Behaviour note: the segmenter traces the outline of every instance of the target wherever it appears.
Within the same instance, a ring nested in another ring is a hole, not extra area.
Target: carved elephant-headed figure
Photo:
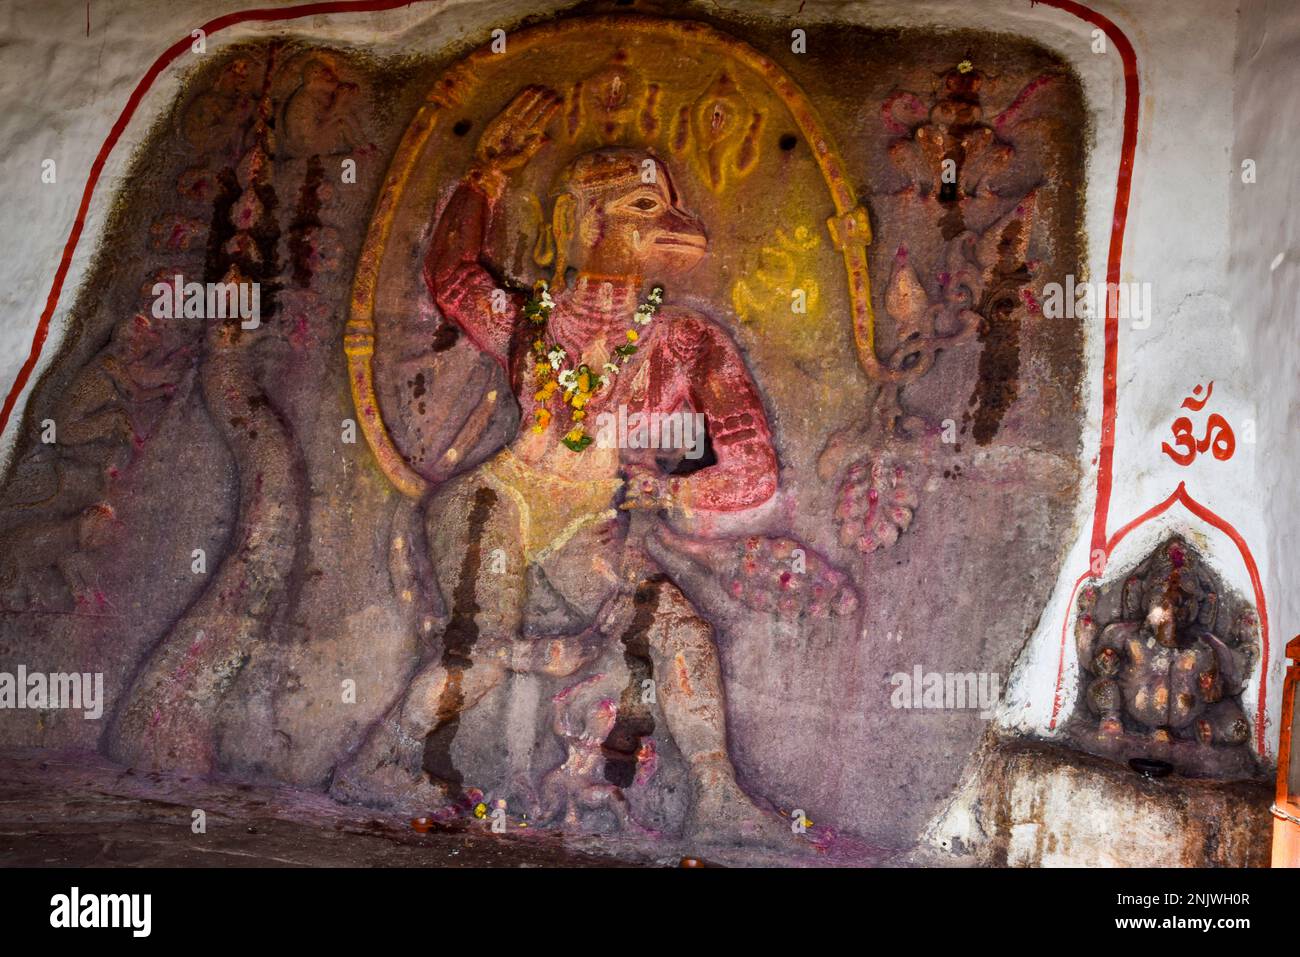
[[[1254,611],[1242,608],[1224,630],[1221,626],[1221,590],[1194,550],[1179,538],[1169,540],[1123,582],[1114,619],[1103,625],[1098,621],[1099,589],[1090,586],[1081,593],[1076,628],[1077,647],[1087,682],[1084,698],[1100,739],[1115,741],[1134,733],[1162,745],[1177,739],[1207,747],[1234,748],[1247,743],[1250,727],[1239,701],[1254,653]]]

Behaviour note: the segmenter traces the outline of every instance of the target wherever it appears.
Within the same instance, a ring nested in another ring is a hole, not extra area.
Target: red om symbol
[[[1220,414],[1212,413],[1206,421],[1204,434],[1199,440],[1194,437],[1192,420],[1186,416],[1179,416],[1171,425],[1175,445],[1183,451],[1177,451],[1167,442],[1161,444],[1162,451],[1180,465],[1185,467],[1191,464],[1198,454],[1210,450],[1214,458],[1221,461],[1231,458],[1235,450],[1235,436],[1227,421]],[[1200,412],[1208,402],[1213,392],[1214,381],[1210,381],[1205,397],[1197,399],[1204,387],[1197,385],[1192,394],[1183,400],[1180,406],[1193,412]]]

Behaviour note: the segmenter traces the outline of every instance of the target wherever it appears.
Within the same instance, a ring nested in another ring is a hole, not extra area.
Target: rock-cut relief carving
[[[877,388],[865,423],[830,437],[818,463],[820,477],[840,484],[835,514],[841,545],[867,554],[892,546],[914,521],[937,441],[953,442],[969,428],[977,444],[987,444],[1015,394],[1005,375],[984,375],[1006,361],[1018,362],[1014,330],[1022,314],[1039,311],[1029,287],[1035,265],[1028,255],[1036,213],[1038,176],[1035,151],[1023,140],[1053,100],[1059,78],[1044,74],[1027,85],[1004,111],[986,120],[980,94],[985,75],[966,60],[943,74],[929,105],[915,93],[897,90],[884,101],[880,113],[885,129],[896,135],[887,155],[905,184],[882,204],[884,215],[912,225],[912,240],[896,246],[883,301],[894,343],[883,356],[872,349],[863,356],[864,369]],[[977,341],[983,345],[980,382],[958,427],[930,421],[907,410],[904,391],[925,378],[940,352]],[[925,250],[926,271],[918,269],[917,250]]]
[[[402,697],[334,778],[334,794],[365,801],[419,800],[449,815],[464,803],[465,784],[452,759],[452,741],[463,716],[511,674],[579,678],[619,639],[637,633],[657,684],[656,701],[688,770],[691,799],[686,831],[716,840],[783,842],[791,838],[789,824],[739,788],[727,752],[722,680],[711,627],[647,553],[666,536],[660,513],[688,511],[738,514],[764,505],[778,489],[777,459],[764,405],[743,358],[727,332],[708,315],[674,302],[673,283],[709,264],[710,239],[705,225],[682,203],[671,168],[648,148],[605,146],[577,153],[557,173],[550,229],[556,263],[550,282],[529,293],[512,289],[488,268],[486,241],[510,181],[550,143],[548,128],[563,114],[561,97],[548,87],[527,86],[484,128],[470,168],[439,215],[424,264],[424,279],[437,309],[508,373],[523,424],[504,450],[437,488],[426,508],[426,531],[438,591],[443,597],[442,652],[423,665]],[[598,781],[604,754],[593,738],[613,734],[624,708],[600,698],[578,718],[563,691],[554,699],[568,760],[541,781],[539,814],[576,821],[592,810],[609,810],[623,827],[639,827],[619,787]],[[597,441],[601,419],[666,416],[685,409],[702,418],[710,456],[694,469],[682,446]],[[850,583],[812,556],[813,582],[789,609],[844,614],[855,606]],[[732,571],[736,599],[757,602],[745,575],[781,576],[771,555],[798,543],[756,540]],[[633,736],[640,781],[654,741],[645,733]],[[487,556],[495,556],[502,575],[485,574]],[[647,276],[659,277],[670,289],[646,288]]]
[[[841,154],[797,87],[775,84],[757,51],[704,25],[632,16],[594,44],[585,21],[511,34],[510,58],[467,57],[429,90],[412,87],[404,63],[277,40],[245,45],[198,71],[132,201],[146,265],[113,287],[112,308],[34,403],[35,421],[53,412],[60,440],[47,448],[28,436],[5,489],[0,529],[0,598],[17,634],[37,622],[49,648],[117,666],[105,731],[81,736],[123,763],[271,778],[434,817],[506,807],[509,824],[683,834],[692,843],[828,844],[824,824],[807,832],[765,799],[856,828],[896,812],[875,788],[877,749],[855,747],[877,716],[863,663],[880,661],[874,626],[898,605],[928,611],[893,562],[866,558],[903,535],[919,507],[934,427],[903,400],[943,350],[976,342],[987,321],[1021,309],[1034,183],[1028,158],[980,175],[976,140],[994,130],[984,161],[1016,145],[1028,110],[985,124],[975,71],[956,69],[923,115],[894,100],[895,166],[910,187],[893,193],[881,139],[850,116],[834,118],[854,152]],[[261,285],[261,324],[151,315],[153,288],[179,276],[205,284]],[[872,213],[892,248],[877,260],[885,319],[869,352],[854,351],[870,236],[857,184],[873,189]],[[927,184],[929,139],[966,122],[975,140],[956,160],[959,190]],[[126,578],[154,558],[176,572],[147,593]],[[816,476],[817,451],[862,405],[876,414],[830,443]],[[386,186],[373,140],[396,152]],[[602,421],[643,419],[602,442]],[[787,321],[794,292],[806,293],[807,312]],[[551,31],[577,40],[558,61]],[[1010,85],[1037,73],[1035,56]]]

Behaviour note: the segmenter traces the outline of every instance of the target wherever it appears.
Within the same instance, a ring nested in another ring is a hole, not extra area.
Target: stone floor
[[[465,820],[428,833],[416,833],[408,819],[336,803],[319,793],[123,768],[94,753],[12,749],[0,751],[0,867],[416,867],[575,867],[680,866],[684,855],[712,864],[835,865],[888,863],[891,855],[848,842],[835,854],[774,855],[747,849],[692,849],[668,841],[653,845],[626,843],[608,836],[567,837],[551,831],[521,829],[505,835],[491,834],[486,821]],[[191,828],[196,808],[206,813],[206,833],[196,834]]]
[[[493,835],[482,821],[466,821],[463,827],[422,834],[414,831],[407,820],[335,803],[320,795],[286,788],[261,787],[121,768],[94,754],[26,750],[0,752],[0,866],[387,866],[410,867],[519,866],[619,866],[634,862],[572,848],[552,833],[519,837]],[[192,833],[193,810],[206,812],[206,833]]]

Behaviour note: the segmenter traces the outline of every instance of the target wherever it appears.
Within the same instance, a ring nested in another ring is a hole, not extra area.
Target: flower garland
[[[534,294],[523,306],[524,315],[537,329],[532,345],[535,378],[538,384],[535,400],[544,405],[535,410],[533,432],[542,434],[550,424],[551,412],[545,405],[557,392],[561,392],[563,402],[571,407],[573,426],[562,439],[563,444],[574,452],[581,452],[594,441],[585,431],[581,423],[586,416],[586,406],[594,395],[610,381],[608,377],[619,374],[620,364],[626,364],[636,352],[640,335],[635,326],[649,326],[662,301],[663,289],[657,286],[651,289],[644,302],[638,305],[633,317],[634,327],[626,331],[626,342],[615,348],[614,353],[619,362],[605,362],[599,375],[585,363],[573,368],[563,368],[566,351],[554,343],[546,341],[546,326],[555,305],[544,280],[535,285]]]

